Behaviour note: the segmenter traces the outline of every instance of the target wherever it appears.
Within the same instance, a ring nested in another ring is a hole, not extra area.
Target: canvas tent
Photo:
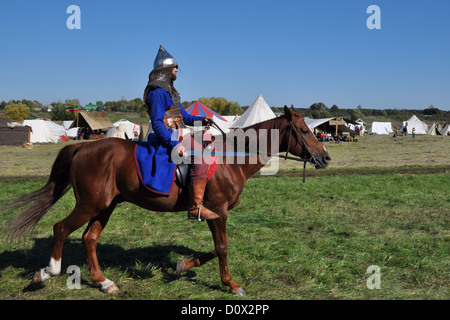
[[[391,122],[373,122],[372,125],[371,129],[369,130],[369,134],[388,134],[393,132]]]
[[[189,114],[199,116],[207,117],[211,118],[214,116],[219,119],[223,121],[228,121],[216,112],[204,105],[198,101],[197,101],[187,108],[186,110]]]
[[[222,116],[222,118],[224,118],[227,122],[231,124],[231,123],[235,122],[239,117],[240,119],[240,115],[232,115],[230,116]]]
[[[115,127],[111,121],[107,116],[107,112],[100,112],[94,111],[88,112],[84,111],[80,111],[77,116],[77,119],[74,120],[69,129],[77,127],[86,128],[93,130],[106,130],[111,127]]]
[[[54,134],[47,125],[47,121],[41,119],[37,119],[35,120],[24,120],[22,124],[26,125],[31,127],[30,142],[33,143],[50,143],[48,142],[57,143],[59,139],[57,136],[54,135]]]
[[[23,126],[23,125],[13,121],[6,118],[0,118],[0,145],[10,145],[14,146],[21,145],[24,143],[29,142],[29,135],[31,132],[31,128],[28,126]]]
[[[415,134],[427,134],[428,130],[428,125],[424,122],[422,121],[414,115],[412,117],[405,121],[403,121],[403,126],[407,126],[407,134],[411,134],[414,127],[415,129]]]
[[[443,135],[445,136],[449,135],[450,129],[450,125],[448,124],[446,124],[440,132],[442,136]]]
[[[437,122],[434,122],[430,127],[427,132],[427,135],[441,135],[442,126]]]
[[[67,137],[74,138],[76,138],[78,133],[78,127],[73,127],[71,128],[73,121],[69,120],[70,121],[63,121],[63,127],[65,128]]]
[[[335,119],[333,118],[324,118],[316,119],[305,117],[304,119],[306,124],[307,124],[311,131],[314,132],[314,129],[317,128],[323,124],[330,122],[328,121]]]
[[[360,135],[362,135],[365,131],[365,122],[361,119],[360,118],[354,121],[355,122],[348,123],[348,127],[356,132],[356,126],[360,127],[359,128]]]
[[[233,125],[233,121],[224,121],[214,116],[212,119],[223,132],[227,133],[230,131],[230,127]],[[221,131],[214,126],[210,126],[210,131],[212,135],[218,135],[222,133]]]
[[[271,119],[275,118],[276,116],[264,99],[261,94],[260,94],[253,104],[231,125],[231,128],[242,128],[250,126],[256,123],[262,122]]]
[[[347,131],[351,135],[356,135],[357,133],[353,130],[357,124],[356,122],[346,118],[326,118],[314,119],[305,117],[305,122],[308,126],[312,132],[317,133],[316,131],[324,132],[328,132],[334,134],[336,133],[336,125],[332,122],[338,122],[337,131],[342,133]]]
[[[140,126],[131,122],[130,121],[125,119],[121,119],[113,124],[115,126],[107,129],[106,138],[115,137],[121,138],[124,139],[133,139],[140,136]]]
[[[49,121],[45,121],[45,123],[50,130],[53,134],[58,140],[61,139],[62,141],[63,137],[67,137],[66,129],[61,125],[56,124],[55,122]]]
[[[140,135],[140,125],[134,123],[130,121],[125,119],[122,119],[118,121],[114,123],[113,123],[115,127],[119,127],[123,128],[122,130],[126,132],[129,139],[133,138]]]

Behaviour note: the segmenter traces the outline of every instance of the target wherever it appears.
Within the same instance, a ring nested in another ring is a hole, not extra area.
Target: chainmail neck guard
[[[171,73],[175,65],[163,65],[165,66],[160,66],[152,70],[149,76],[149,80],[144,92],[143,101],[146,106],[146,101],[148,93],[152,90],[157,88],[161,88],[167,91],[173,99],[180,95],[174,87],[174,82],[177,78]]]

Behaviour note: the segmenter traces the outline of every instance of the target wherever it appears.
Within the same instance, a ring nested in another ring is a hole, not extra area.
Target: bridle
[[[290,127],[288,139],[288,145],[286,153],[283,157],[286,161],[288,159],[298,161],[303,161],[306,165],[306,162],[310,162],[313,165],[317,164],[317,162],[313,154],[319,146],[315,148],[310,152],[310,157],[308,158],[296,157],[288,157],[288,155],[290,147],[292,133],[294,132],[294,133],[296,137],[296,143],[299,143],[300,139],[300,134],[297,129],[295,125],[298,121],[302,120],[303,119],[298,119],[295,121],[290,121],[288,124]]]

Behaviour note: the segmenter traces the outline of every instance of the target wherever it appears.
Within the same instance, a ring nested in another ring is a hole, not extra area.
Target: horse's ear
[[[284,111],[288,121],[291,121],[293,117],[293,115],[291,109],[289,108],[285,105],[284,107]]]

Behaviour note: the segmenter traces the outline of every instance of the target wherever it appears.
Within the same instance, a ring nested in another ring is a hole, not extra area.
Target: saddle
[[[177,166],[176,171],[176,175],[175,173],[177,183],[181,186],[186,186],[189,176],[189,164],[185,164],[183,163],[178,165]]]

